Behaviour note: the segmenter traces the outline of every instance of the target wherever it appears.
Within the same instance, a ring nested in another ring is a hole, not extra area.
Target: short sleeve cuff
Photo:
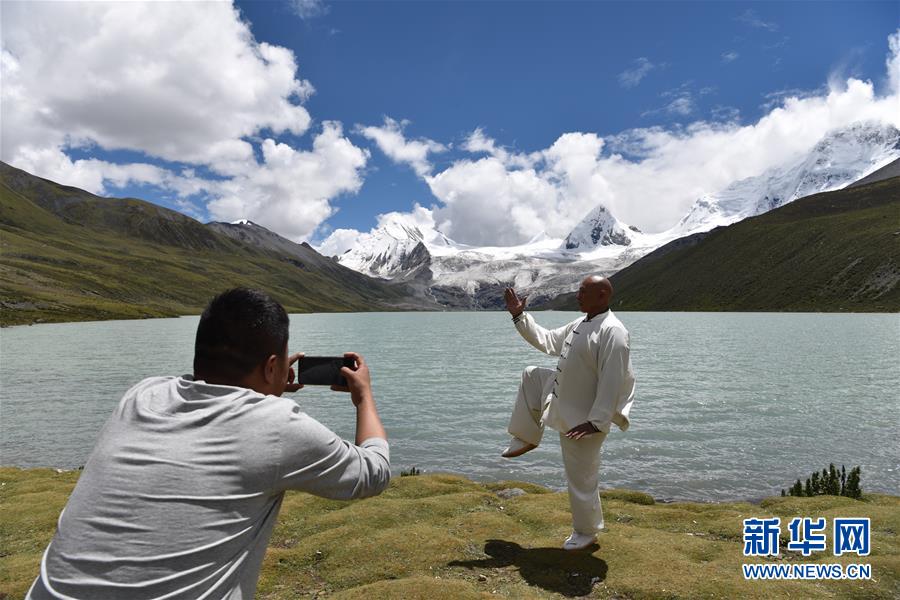
[[[372,437],[363,441],[359,446],[366,448],[378,448],[382,449],[386,452],[389,451],[389,445],[386,439],[376,437]]]

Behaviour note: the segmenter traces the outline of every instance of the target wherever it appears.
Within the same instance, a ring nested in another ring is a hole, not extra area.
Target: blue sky
[[[40,175],[112,196],[135,195],[204,219],[251,218],[291,238],[319,243],[335,230],[345,231],[344,242],[376,225],[380,214],[413,212],[415,203],[429,210],[426,222],[467,243],[520,243],[542,228],[556,236],[596,203],[607,203],[620,218],[650,230],[665,228],[698,192],[711,192],[740,176],[748,176],[812,144],[823,131],[852,119],[851,113],[889,119],[896,92],[889,77],[890,39],[900,26],[897,2],[321,2],[297,0],[289,2],[237,2],[235,7],[195,3],[193,9],[160,5],[126,8],[102,4],[80,11],[49,2],[32,11],[14,2],[3,3],[4,129],[2,159]],[[691,163],[672,156],[702,147],[721,155],[701,135],[727,145],[723,132],[757,148],[760,155],[703,173],[710,161],[698,154],[692,179],[664,175],[691,169]],[[667,205],[646,198],[667,195],[664,188],[641,188],[641,179],[666,178],[674,199]],[[164,24],[176,22],[217,24],[188,30],[178,38]],[[61,41],[46,48],[47,27],[67,32]],[[102,32],[102,22],[118,23],[130,36]],[[247,62],[263,46],[277,49],[278,55]],[[776,114],[792,98],[799,103],[787,117]],[[593,160],[583,182],[578,181],[582,160]],[[510,213],[525,215],[514,227],[503,224]],[[499,197],[494,222],[482,214]],[[867,83],[870,91],[848,85],[848,79]],[[773,134],[795,126],[801,134]],[[74,98],[58,92],[75,87]]]
[[[379,123],[384,115],[410,120],[409,134],[456,144],[478,126],[502,143],[528,152],[547,147],[563,132],[588,131],[606,135],[649,125],[677,126],[699,119],[716,120],[736,107],[743,121],[759,120],[772,92],[820,89],[835,70],[877,79],[884,76],[885,39],[899,24],[897,3],[563,2],[341,2],[329,4],[327,14],[296,24],[285,5],[278,10],[269,3],[237,3],[259,37],[297,50],[303,77],[312,81],[318,90],[306,105],[312,114],[349,123]],[[374,224],[373,211],[405,210],[411,200],[432,203],[428,187],[409,170],[395,168],[380,154],[372,162],[379,171],[368,176],[358,199],[340,202],[341,210],[330,222],[336,227],[367,228]],[[669,112],[664,108],[687,93],[692,101],[691,113]],[[623,85],[620,74],[635,71],[632,85]],[[438,165],[453,158],[452,153],[435,161]]]

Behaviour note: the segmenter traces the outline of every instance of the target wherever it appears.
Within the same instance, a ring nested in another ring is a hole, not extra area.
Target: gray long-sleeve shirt
[[[59,520],[58,530],[43,556],[40,573],[27,598],[151,599],[224,598],[230,600],[252,598],[265,552],[286,489],[295,489],[334,499],[350,499],[376,495],[386,488],[390,478],[388,442],[374,437],[357,446],[346,442],[304,412],[290,399],[264,395],[242,388],[209,384],[186,377],[150,377],[128,391],[107,423]]]

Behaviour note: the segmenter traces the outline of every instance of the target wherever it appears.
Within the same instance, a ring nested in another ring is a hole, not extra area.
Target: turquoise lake
[[[900,314],[646,313],[616,313],[630,331],[637,389],[630,430],[624,434],[615,429],[603,446],[602,486],[642,490],[662,499],[755,499],[774,494],[830,463],[861,466],[864,491],[900,492]],[[516,333],[507,314],[496,312],[292,314],[290,349],[317,356],[354,350],[370,363],[376,400],[390,439],[395,474],[414,466],[426,472],[454,472],[479,480],[518,479],[561,488],[564,483],[558,440],[551,430],[539,449],[510,462],[498,456],[507,443],[506,424],[522,369],[529,365],[554,366],[556,360],[531,348]],[[8,328],[0,332],[0,464],[74,468],[84,463],[105,420],[126,389],[147,376],[190,374],[197,316],[174,319],[58,324]],[[348,395],[307,387],[292,396],[304,410],[346,438],[353,438],[354,414]],[[543,326],[559,326],[579,316],[575,313],[539,312],[534,315]]]

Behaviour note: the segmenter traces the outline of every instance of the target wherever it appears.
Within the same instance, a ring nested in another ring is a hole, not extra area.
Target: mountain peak
[[[386,235],[400,241],[412,240],[418,242],[424,240],[424,235],[418,226],[409,223],[399,216],[393,216],[385,221],[379,229]]]
[[[605,206],[597,204],[570,233],[565,240],[565,248],[569,250],[589,251],[600,246],[629,246],[632,241],[626,226],[619,222]]]

